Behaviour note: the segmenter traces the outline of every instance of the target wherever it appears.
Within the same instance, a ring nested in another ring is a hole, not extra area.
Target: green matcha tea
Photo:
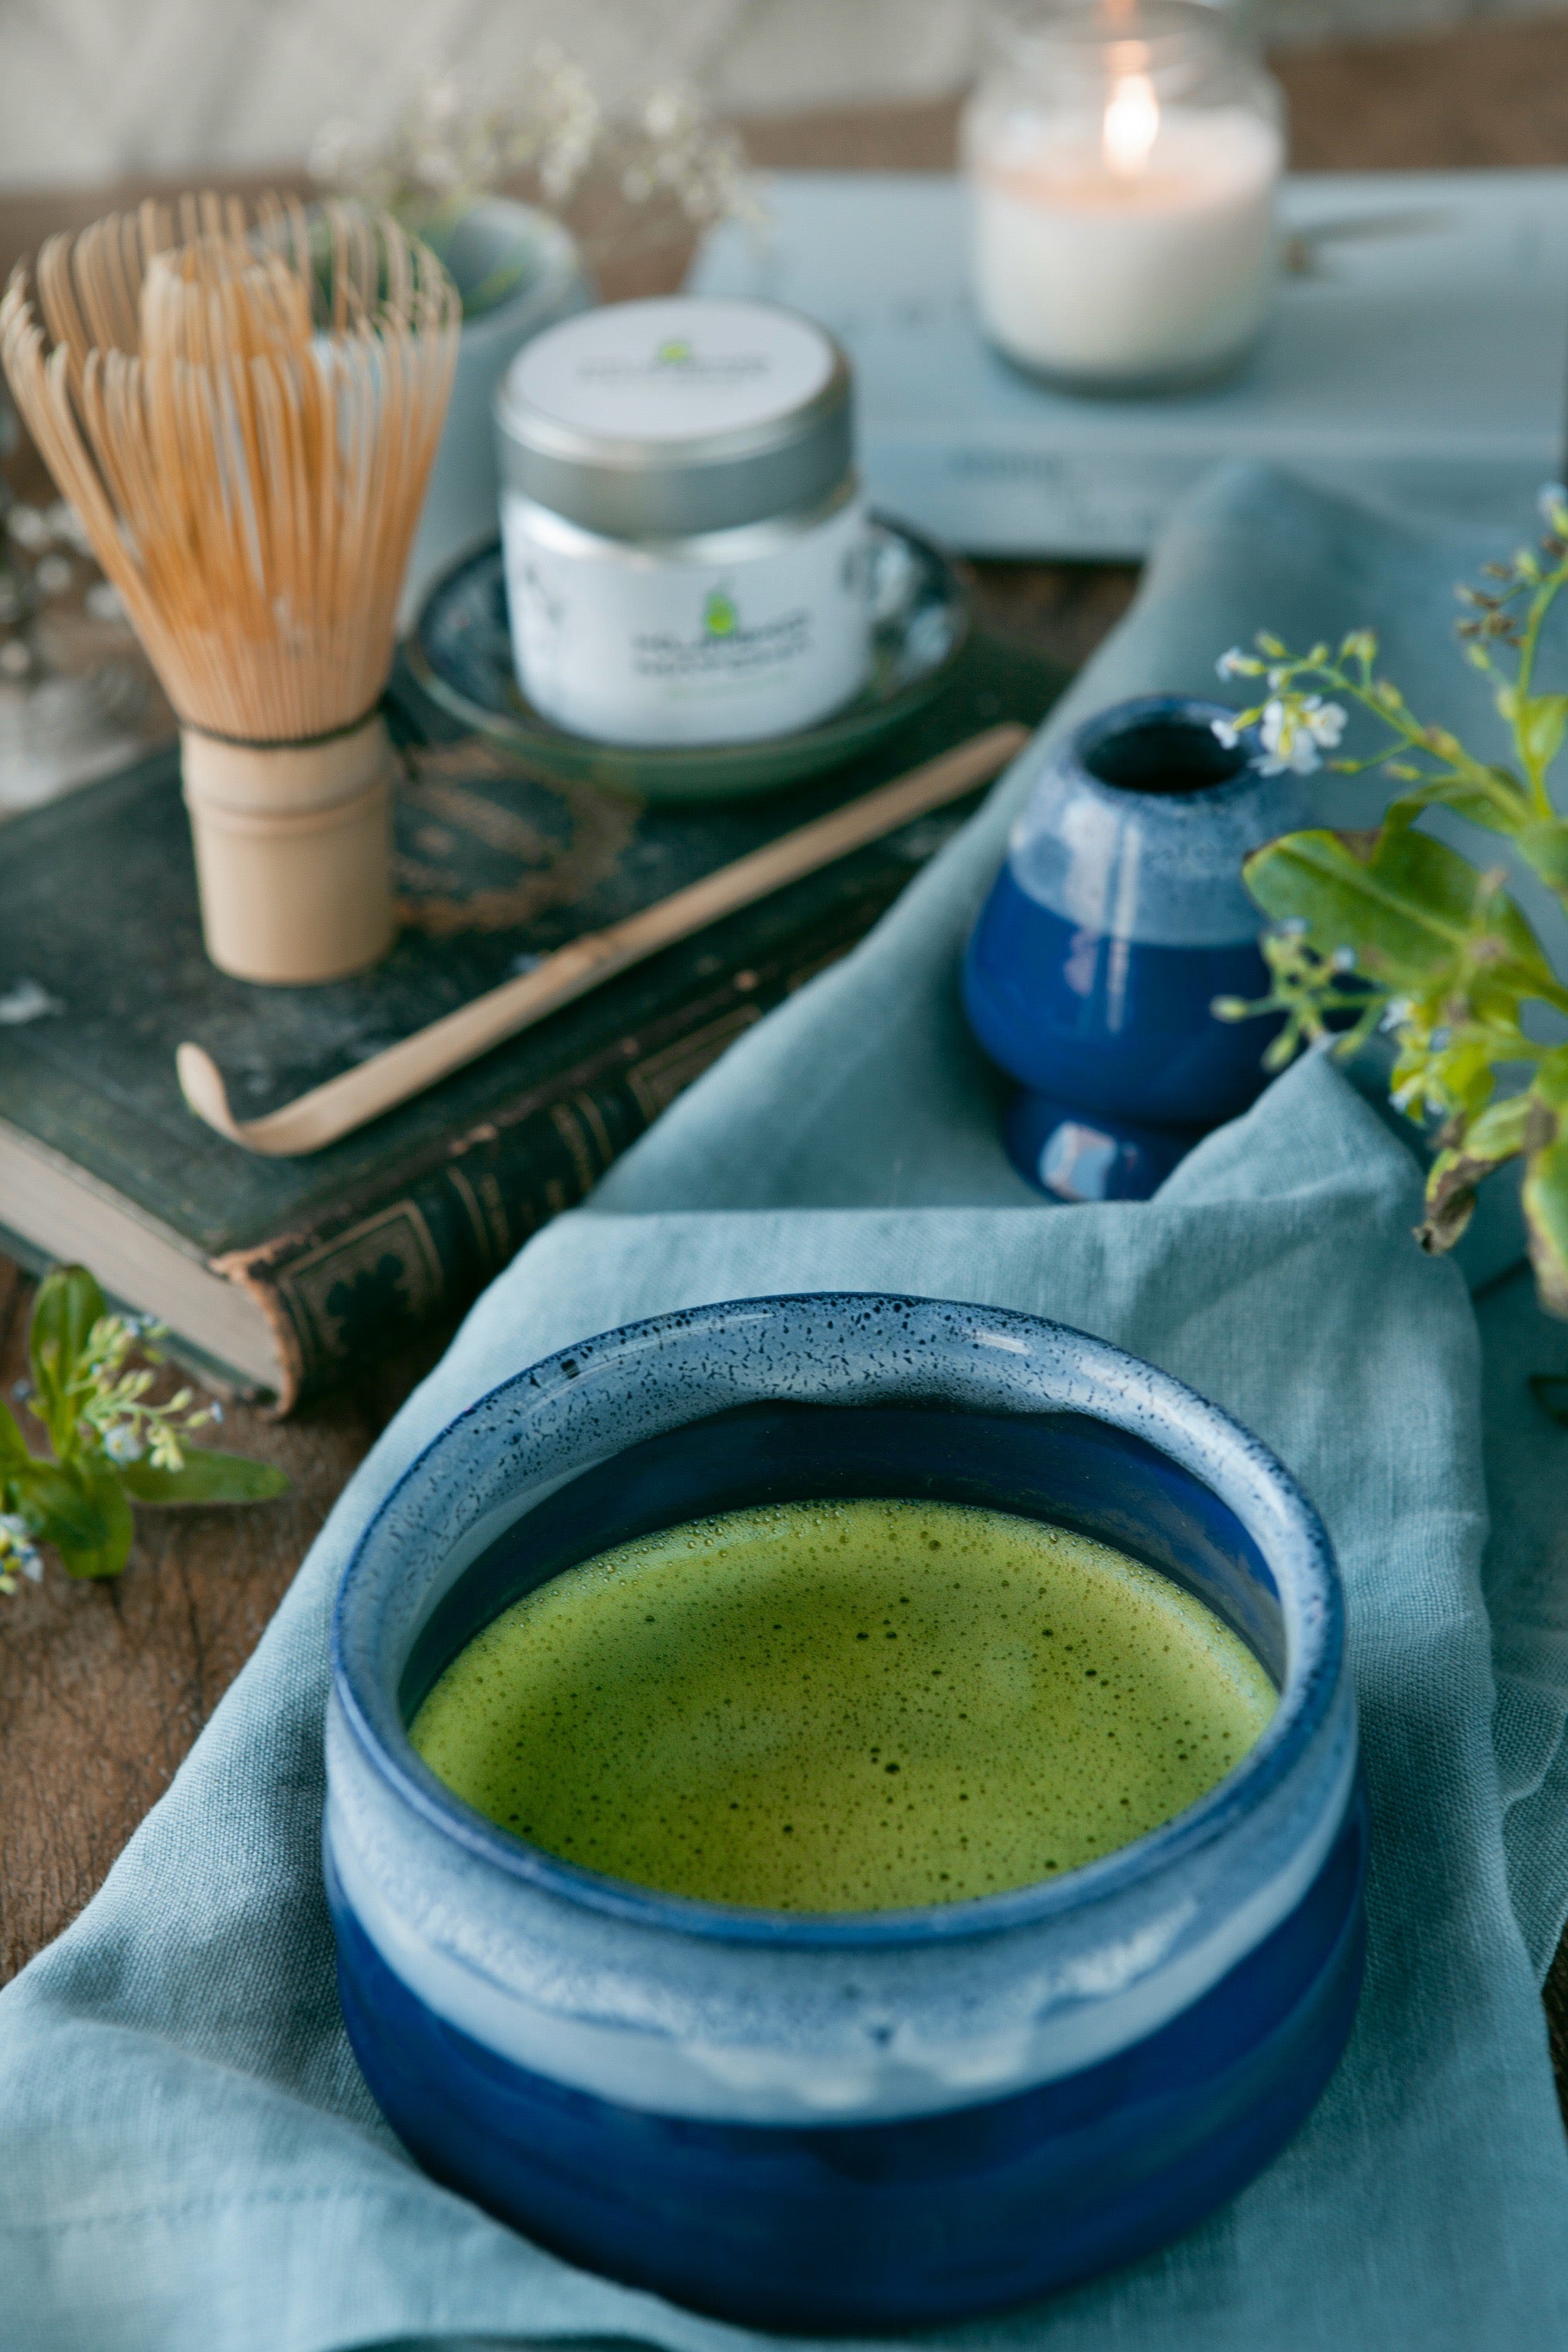
[[[654,1888],[730,1904],[815,1911],[868,1910],[980,1897],[1073,1869],[1129,1842],[1205,1795],[1258,1739],[1276,1703],[1273,1685],[1243,1643],[1200,1601],[1130,1557],[1068,1531],[986,1509],[894,1500],[754,1508],[675,1528],[620,1548],[555,1578],[507,1611],[467,1646],[431,1690],[412,1727],[414,1747],[453,1791],[499,1824],[560,1858]]]

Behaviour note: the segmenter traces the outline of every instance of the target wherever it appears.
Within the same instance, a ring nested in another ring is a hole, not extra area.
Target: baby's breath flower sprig
[[[384,143],[372,142],[351,117],[333,117],[321,125],[312,144],[309,166],[318,181],[398,214],[407,226],[438,235],[475,196],[524,173],[534,174],[548,203],[559,205],[573,194],[605,130],[604,111],[583,68],[552,46],[544,46],[514,86],[487,101],[474,99],[453,72],[428,71]]]
[[[1216,1018],[1231,1023],[1261,1016],[1282,1017],[1282,1026],[1264,1054],[1263,1065],[1271,1074],[1286,1066],[1300,1051],[1334,1034],[1341,1051],[1351,1051],[1376,1030],[1385,1013],[1386,995],[1362,983],[1351,985],[1355,967],[1354,950],[1343,946],[1325,955],[1310,944],[1304,924],[1297,920],[1275,927],[1260,942],[1272,983],[1268,996],[1253,1002],[1226,995],[1214,999],[1211,1009]],[[1347,1030],[1346,1020],[1354,1015],[1354,1026]]]
[[[190,1388],[183,1387],[167,1402],[153,1402],[148,1397],[164,1357],[156,1343],[167,1336],[166,1327],[139,1316],[106,1315],[90,1330],[82,1361],[81,1423],[84,1433],[91,1433],[110,1461],[122,1468],[145,1459],[157,1468],[177,1472],[185,1465],[181,1439],[221,1418],[221,1408],[213,1403],[200,1404]],[[126,1368],[132,1352],[141,1355],[142,1362]]]
[[[41,1543],[54,1546],[72,1576],[99,1579],[116,1577],[126,1563],[133,1537],[132,1505],[237,1502],[265,1499],[287,1490],[288,1478],[270,1465],[186,1444],[194,1433],[222,1419],[222,1410],[183,1385],[165,1400],[156,1397],[165,1328],[145,1317],[109,1311],[96,1280],[81,1266],[51,1271],[39,1286],[29,1335],[32,1381],[16,1391],[48,1433],[52,1455],[34,1455],[9,1405],[0,1402],[0,1594],[14,1594],[20,1580],[37,1580],[42,1571]]]
[[[1568,1318],[1568,1045],[1540,1041],[1534,1013],[1568,1017],[1568,994],[1497,864],[1479,868],[1418,824],[1436,806],[1504,838],[1568,911],[1568,827],[1552,799],[1548,777],[1568,735],[1568,693],[1540,690],[1536,676],[1545,623],[1568,580],[1568,488],[1552,483],[1540,496],[1546,536],[1461,589],[1458,634],[1467,659],[1487,677],[1513,744],[1510,761],[1480,758],[1445,726],[1420,718],[1378,667],[1379,643],[1366,628],[1297,655],[1268,631],[1219,658],[1221,678],[1262,680],[1258,704],[1215,723],[1227,743],[1255,731],[1267,772],[1307,774],[1324,763],[1348,776],[1379,769],[1401,787],[1376,827],[1362,833],[1299,832],[1265,845],[1246,862],[1247,884],[1275,926],[1263,943],[1271,987],[1257,1003],[1216,1000],[1219,1018],[1268,1014],[1282,1024],[1265,1058],[1271,1069],[1337,1030],[1332,1049],[1350,1053],[1381,1029],[1395,1042],[1390,1096],[1397,1108],[1439,1128],[1421,1238],[1429,1249],[1448,1248],[1465,1228],[1479,1181],[1510,1160],[1524,1160],[1523,1202],[1540,1296],[1551,1311]],[[1371,750],[1340,753],[1349,704],[1376,724]]]
[[[499,95],[477,96],[452,72],[428,74],[386,140],[375,143],[348,117],[324,122],[311,145],[310,171],[320,184],[393,212],[405,227],[442,256],[475,200],[491,192],[525,184],[546,208],[562,215],[585,197],[587,214],[629,206],[646,239],[650,223],[673,218],[701,229],[727,218],[755,224],[763,217],[743,143],[697,89],[675,80],[656,85],[625,115],[607,110],[581,64],[552,44],[541,47],[514,85]],[[464,290],[465,315],[475,316],[506,297],[527,265],[520,258]],[[594,261],[595,222],[573,214]],[[626,247],[625,211],[614,233]]]
[[[1261,675],[1268,691],[1258,704],[1214,724],[1215,733],[1229,746],[1257,730],[1265,755],[1257,763],[1262,772],[1310,774],[1327,765],[1333,772],[1355,776],[1374,768],[1417,789],[1400,803],[1411,815],[1436,798],[1495,804],[1500,815],[1513,814],[1521,796],[1517,781],[1471,756],[1451,730],[1420,721],[1393,681],[1374,674],[1379,645],[1373,633],[1364,628],[1348,633],[1334,654],[1325,643],[1292,656],[1278,638],[1262,632],[1255,641],[1259,654],[1249,656],[1234,647],[1215,666],[1221,678]],[[1344,701],[1358,705],[1384,730],[1384,740],[1365,753],[1323,758],[1326,752],[1338,753],[1348,720]]]

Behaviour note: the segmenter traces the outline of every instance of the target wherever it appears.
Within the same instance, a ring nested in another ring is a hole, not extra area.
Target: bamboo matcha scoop
[[[268,1115],[248,1122],[234,1118],[222,1075],[210,1055],[192,1042],[180,1045],[176,1061],[182,1090],[191,1109],[231,1141],[268,1156],[300,1156],[322,1150],[652,953],[970,792],[999,772],[1030,740],[1024,726],[1000,723],[903,776],[787,834],[606,929],[578,938],[517,979],[510,980]]]

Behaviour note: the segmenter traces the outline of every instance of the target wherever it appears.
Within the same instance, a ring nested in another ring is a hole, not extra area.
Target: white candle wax
[[[1239,354],[1263,321],[1273,278],[1273,199],[1283,161],[1282,140],[1273,124],[1240,106],[1188,110],[1168,106],[1150,121],[1147,151],[1141,153],[1135,114],[1117,161],[1114,115],[976,123],[971,141],[976,296],[985,330],[1005,351],[1027,366],[1071,379],[1126,385],[1201,377]]]

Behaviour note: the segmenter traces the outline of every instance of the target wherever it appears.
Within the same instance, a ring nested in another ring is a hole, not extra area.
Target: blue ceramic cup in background
[[[592,304],[595,295],[571,234],[553,215],[507,197],[478,197],[439,241],[439,257],[457,284],[466,307],[450,401],[408,567],[400,609],[405,621],[412,620],[432,583],[461,555],[493,538],[499,530],[500,489],[492,408],[496,387],[517,352],[534,335]]]
[[[324,1856],[345,2023],[370,2088],[405,2146],[433,2173],[571,2259],[727,2317],[773,2329],[874,2332],[1017,2302],[1145,2252],[1185,2229],[1242,2186],[1294,2133],[1327,2083],[1349,2032],[1360,1987],[1364,1825],[1339,1581],[1322,1526],[1285,1470],[1246,1430],[1178,1382],[1100,1339],[1017,1313],[892,1297],[820,1295],[710,1307],[610,1332],[528,1370],[473,1406],[416,1461],[374,1517],[343,1575],[334,1616]],[[766,1502],[854,1496],[948,1499],[1061,1523],[1134,1553],[1213,1605],[1261,1660],[1281,1695],[1259,1744],[1201,1801],[1129,1846],[1048,1883],[948,1906],[859,1914],[773,1913],[670,1896],[569,1864],[500,1830],[454,1797],[413,1752],[406,1727],[438,1675],[473,1634],[523,1592],[605,1549],[691,1517]]]
[[[1008,1150],[1029,1180],[1068,1199],[1146,1197],[1202,1132],[1245,1109],[1265,1082],[1260,1059],[1272,1033],[1261,1023],[1222,1024],[1210,1010],[1216,994],[1252,1000],[1268,993],[1268,980],[1257,942],[1262,919],[1241,881],[1242,860],[1256,846],[1311,820],[1296,776],[1261,774],[1247,740],[1227,748],[1212,730],[1231,715],[1215,703],[1153,695],[1122,703],[1087,721],[1053,751],[1012,830],[1005,862],[970,938],[962,976],[965,1010],[978,1043],[1022,1087],[1007,1118]]]

